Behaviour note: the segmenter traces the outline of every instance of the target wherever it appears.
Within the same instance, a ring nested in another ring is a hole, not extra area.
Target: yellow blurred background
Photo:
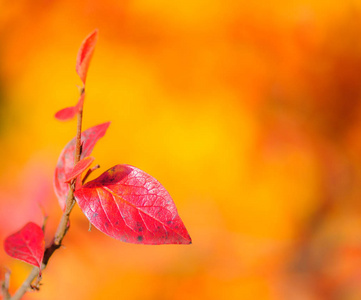
[[[108,121],[112,122],[105,137],[99,141],[93,153],[102,168],[94,176],[119,163],[132,164],[158,179],[170,193],[193,240],[190,246],[149,246],[125,244],[104,235],[94,228],[89,233],[87,220],[78,207],[72,212],[70,230],[64,241],[65,247],[55,253],[45,271],[40,293],[27,293],[25,299],[121,299],[125,300],[212,299],[259,299],[272,300],[361,299],[361,1],[256,1],[186,0],[182,1],[120,0],[16,0],[0,0],[0,241],[30,221],[42,224],[42,209],[49,217],[46,235],[49,242],[62,215],[52,188],[52,178],[58,156],[65,145],[75,134],[76,120],[64,123],[54,120],[55,111],[77,103],[79,79],[75,72],[76,55],[81,42],[95,28],[99,28],[99,40],[89,69],[84,114],[84,128]],[[11,269],[11,292],[15,290],[28,274],[30,267],[7,256],[1,247],[0,254],[1,278],[7,268]]]

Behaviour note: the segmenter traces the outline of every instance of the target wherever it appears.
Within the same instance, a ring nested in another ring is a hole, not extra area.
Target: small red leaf
[[[41,268],[41,265],[44,253],[45,248],[44,235],[41,227],[36,224],[32,222],[29,222],[19,231],[11,235],[5,239],[4,243],[4,247],[7,254],[12,257],[18,259],[35,266]]]
[[[63,109],[59,111],[55,114],[55,118],[62,121],[70,120],[71,119],[76,115],[77,111],[76,107],[72,106],[74,107],[68,107]]]
[[[69,185],[65,182],[65,178],[68,173],[73,169],[74,165],[74,159],[76,144],[76,140],[74,137],[65,147],[61,153],[59,157],[55,171],[54,182],[54,186],[55,192],[58,198],[60,206],[64,211],[65,207],[66,199],[69,189]],[[82,133],[82,150],[81,159],[85,158],[85,157],[90,155],[97,141],[104,136],[111,122],[107,122],[90,128],[83,132]]]
[[[65,182],[68,183],[75,178],[81,174],[91,165],[94,160],[94,157],[86,157],[78,162],[70,172],[66,175]]]
[[[164,187],[154,178],[143,171],[132,166],[126,165],[116,165],[94,180],[89,182],[76,191],[74,195],[80,207],[91,223],[102,232],[112,237],[125,242],[140,244],[191,244],[191,239],[181,219],[178,214],[176,207],[171,197]]]
[[[78,102],[75,106],[65,108],[59,111],[55,114],[55,118],[62,121],[66,121],[72,119],[79,111],[79,109],[81,109],[83,105],[85,95],[86,94],[82,93]]]
[[[98,30],[96,29],[89,35],[88,35],[82,43],[80,48],[78,52],[76,64],[76,70],[78,74],[84,85],[86,80],[88,68],[94,51],[97,40],[98,34]]]

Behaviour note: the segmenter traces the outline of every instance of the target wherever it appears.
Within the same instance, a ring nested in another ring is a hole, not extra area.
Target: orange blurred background
[[[99,39],[87,78],[87,95],[84,111],[84,128],[108,121],[112,123],[105,137],[99,141],[93,153],[102,168],[94,176],[121,162],[134,165],[158,179],[170,193],[193,240],[190,246],[149,246],[125,244],[104,235],[94,228],[88,233],[88,221],[78,208],[72,212],[70,230],[64,241],[65,247],[54,254],[44,274],[40,293],[28,293],[24,299],[150,299],[164,300],[173,299],[293,299],[361,299],[361,1],[256,1],[186,0],[182,1],[50,0],[0,0],[0,240],[19,229],[30,220],[42,224],[42,209],[49,217],[46,235],[49,242],[62,215],[51,184],[58,155],[75,133],[76,120],[62,123],[53,118],[56,110],[76,104],[80,81],[75,72],[75,58],[81,42],[95,28],[99,28]],[[1,247],[0,254],[1,278],[7,268],[11,269],[11,292],[15,291],[29,273],[30,267],[7,256]]]

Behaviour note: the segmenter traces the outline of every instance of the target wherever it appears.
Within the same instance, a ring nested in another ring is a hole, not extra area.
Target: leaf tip
[[[88,35],[84,40],[81,45],[78,52],[76,63],[76,71],[85,86],[88,68],[89,68],[90,61],[94,52],[95,46],[97,42],[98,36],[98,29],[96,29]]]

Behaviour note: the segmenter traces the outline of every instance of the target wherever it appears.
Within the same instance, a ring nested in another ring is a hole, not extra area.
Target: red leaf
[[[82,43],[78,52],[76,64],[76,70],[78,74],[84,85],[86,80],[88,68],[94,51],[97,40],[98,34],[98,30],[96,29],[89,35],[88,35]]]
[[[64,121],[72,119],[76,114],[77,112],[76,107],[72,106],[74,107],[68,107],[63,109],[59,111],[55,114],[55,118],[59,120]]]
[[[140,169],[127,165],[116,165],[94,180],[89,182],[76,191],[74,195],[80,207],[91,223],[102,232],[112,237],[125,242],[140,244],[191,244],[191,239],[182,221],[179,216],[175,205],[171,197],[164,187],[155,179]]]
[[[76,144],[76,140],[74,137],[65,147],[61,153],[59,157],[55,171],[54,182],[54,186],[55,192],[58,198],[60,206],[64,211],[65,207],[66,199],[69,189],[69,185],[65,182],[65,178],[68,173],[73,169],[74,165],[74,159]],[[90,128],[83,132],[82,133],[82,150],[81,159],[85,158],[85,157],[90,155],[97,141],[104,136],[111,122],[107,122]]]
[[[78,162],[70,172],[66,175],[65,182],[68,183],[75,178],[81,174],[91,165],[94,160],[94,157],[86,157]]]
[[[65,108],[59,111],[55,114],[55,118],[59,119],[57,120],[66,121],[72,119],[79,111],[79,109],[81,109],[83,105],[85,95],[86,94],[82,93],[78,102],[75,106]]]
[[[41,227],[36,224],[32,222],[29,222],[19,231],[11,235],[5,239],[4,243],[4,247],[7,254],[12,257],[21,260],[37,267],[41,268],[41,265],[44,253],[45,248],[44,235]]]

